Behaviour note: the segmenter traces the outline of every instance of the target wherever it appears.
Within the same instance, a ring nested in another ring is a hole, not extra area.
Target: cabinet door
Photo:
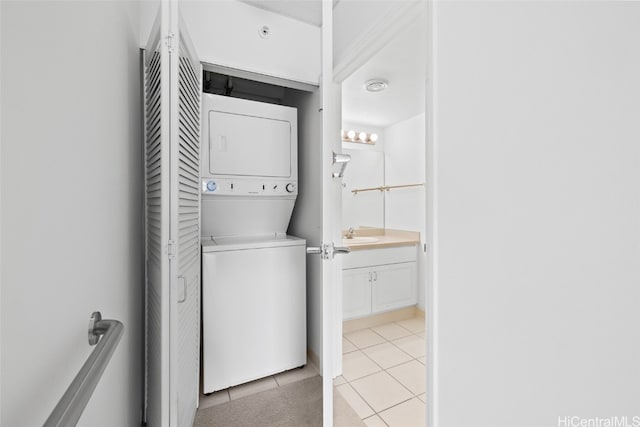
[[[347,320],[353,318],[363,316],[371,313],[371,283],[372,273],[370,268],[357,268],[355,269],[343,270],[343,320]]]
[[[373,267],[372,294],[372,312],[379,312],[413,305],[417,303],[416,262],[409,262],[403,263],[380,266]]]

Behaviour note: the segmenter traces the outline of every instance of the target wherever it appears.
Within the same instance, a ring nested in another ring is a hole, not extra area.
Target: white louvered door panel
[[[178,210],[172,221],[172,238],[176,243],[177,294],[175,312],[176,363],[172,365],[172,377],[175,381],[175,390],[177,394],[177,416],[178,426],[193,426],[198,399],[200,340],[200,192],[199,180],[201,74],[201,67],[181,21],[178,36],[178,47],[172,59],[172,65],[177,65],[177,84],[171,87],[177,94],[172,100],[177,102],[176,116],[172,117],[172,124],[177,123],[172,130],[172,148],[174,152],[172,170],[175,176],[172,182],[176,199],[172,198],[173,208]]]
[[[145,52],[146,194],[147,277],[146,294],[146,398],[145,419],[149,427],[193,426],[198,399],[200,323],[200,231],[199,153],[201,68],[183,24],[179,19],[177,1],[161,2],[161,9]]]
[[[169,261],[167,255],[167,243],[170,238],[170,185],[169,95],[169,57],[161,38],[161,32],[169,27],[166,13],[163,9],[158,16],[149,42],[145,51],[145,116],[146,236],[146,326],[145,371],[146,377],[145,418],[149,426],[169,426],[169,403],[170,307],[170,278]]]

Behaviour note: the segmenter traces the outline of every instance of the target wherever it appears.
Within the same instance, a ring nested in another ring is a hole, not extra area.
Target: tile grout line
[[[375,414],[368,417],[364,419],[362,419],[362,421],[366,421],[365,420],[370,418],[377,417],[382,421],[385,426],[389,427],[389,423],[388,425],[385,420],[377,413],[375,413]]]
[[[346,354],[359,351],[381,369],[381,370],[350,381],[343,374],[342,376],[345,381],[351,388],[375,414],[360,419],[363,420],[378,416],[383,423],[388,426],[386,422],[380,414],[388,410],[408,402],[413,399],[417,399],[422,404],[427,404],[419,398],[419,394],[415,393],[411,390],[401,381],[387,370],[414,361],[426,367],[419,359],[425,356],[414,356],[398,346],[392,340],[388,339],[375,331],[371,328],[363,328],[357,331],[369,329],[370,331],[384,339],[384,342],[360,348],[343,335],[344,338],[357,348],[351,352],[343,353],[342,358]],[[385,372],[411,394],[411,397],[387,408],[379,412],[374,409],[364,397],[358,391],[351,383],[380,373]],[[364,350],[385,343],[389,343],[403,353],[410,357],[411,359],[388,368],[384,368],[369,356]],[[426,331],[413,332],[394,322],[388,324],[394,324],[410,333],[407,336],[395,338],[397,340],[413,336],[422,339],[427,339],[421,336]]]
[[[386,342],[390,344],[393,346],[404,354],[408,356],[413,359],[415,359],[415,357],[403,349],[394,344],[392,341],[388,341]],[[395,366],[398,366],[400,364],[397,365],[393,365]],[[401,364],[407,362],[402,362]],[[380,343],[379,345],[381,345]],[[384,367],[383,369],[385,369]],[[388,369],[387,367],[386,369]]]
[[[409,353],[405,350],[398,346],[394,341],[390,341],[390,343],[413,358],[416,359],[419,357],[426,357],[424,356],[425,355],[416,357]],[[415,334],[412,336],[415,336],[421,339],[425,339],[421,337],[420,337]],[[402,339],[403,338],[399,338],[398,340]],[[402,337],[405,338],[407,337]]]
[[[384,372],[386,373],[408,391],[412,396],[417,398],[418,396],[403,383],[384,368],[383,368],[368,356],[364,351],[363,354],[379,367],[381,368],[381,370],[366,375],[350,381],[345,378],[345,380],[360,397],[370,406],[371,406],[361,394],[357,390],[351,383],[355,381],[358,381],[371,376]],[[417,359],[413,358],[413,359],[398,365],[392,366],[394,367],[414,361],[420,363]],[[375,411],[372,406],[371,409]],[[396,406],[395,404],[391,407]],[[389,409],[388,407],[384,410]]]
[[[360,348],[357,344],[353,343],[354,342],[350,340],[344,335],[343,334],[343,338],[347,339],[348,341],[354,345],[357,349],[361,350],[365,348],[373,347],[373,346],[381,344],[382,343],[377,343],[367,346]],[[369,330],[380,338],[386,341],[386,338],[377,333],[370,328],[365,328],[354,332],[364,331],[365,330]]]
[[[365,400],[364,398],[351,383],[348,382],[346,383],[357,396],[360,397],[365,404],[373,411],[374,415],[378,413],[376,411],[373,407],[372,407],[370,403]],[[373,416],[373,415],[370,415],[366,418]],[[355,411],[354,407],[351,408]],[[365,418],[361,418],[362,421]],[[350,403],[349,406],[351,406]]]
[[[414,396],[415,397],[410,398],[386,408],[380,412],[376,412],[376,416],[377,414],[383,421],[384,423],[384,420],[380,414],[398,406],[399,406],[412,400],[418,398]]]
[[[350,381],[345,378],[345,379],[351,388],[361,399],[374,413],[376,415],[378,415],[381,420],[388,426],[388,424],[379,416],[379,412],[374,409],[371,405],[357,389],[352,385],[352,381]],[[362,354],[370,360],[377,366],[382,370],[378,371],[353,380],[356,381],[377,374],[381,372],[386,372],[386,370],[367,355],[362,349],[358,349]],[[382,337],[386,342],[390,342],[386,338]],[[387,374],[394,378],[391,374]],[[404,384],[400,384],[405,388]],[[409,393],[413,394],[410,390]],[[365,420],[362,417],[361,420]],[[389,409],[388,407],[384,410]],[[370,417],[374,415],[369,416]]]
[[[415,360],[416,361],[421,364],[423,364],[421,362],[412,356],[408,354],[407,355],[412,358],[411,359],[407,361],[402,362],[396,365],[393,365],[388,368],[385,368],[380,365],[368,355],[366,353],[362,352],[365,356],[380,368],[381,370],[367,374],[361,377],[356,378],[352,381],[350,381],[345,378],[346,381],[350,383],[354,381],[357,381],[368,377],[379,373],[383,371],[387,372],[389,368],[390,369],[397,367]],[[393,375],[389,374],[394,378]]]
[[[419,396],[416,394],[411,390],[399,379],[395,377],[392,373],[388,372],[387,373],[398,382],[415,397],[417,398]],[[415,361],[418,363],[421,363],[419,362]],[[406,362],[408,363],[412,362],[410,361],[411,362]],[[399,364],[398,366],[400,366]],[[386,370],[385,371],[386,373]]]

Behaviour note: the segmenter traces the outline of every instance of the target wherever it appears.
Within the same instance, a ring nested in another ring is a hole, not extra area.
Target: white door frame
[[[437,255],[438,244],[437,221],[437,203],[438,197],[437,188],[437,148],[436,139],[437,135],[435,101],[437,94],[435,83],[437,76],[435,62],[437,55],[435,39],[437,24],[434,11],[435,5],[430,1],[426,2],[427,41],[426,45],[427,73],[425,108],[425,125],[426,147],[425,151],[426,207],[425,213],[426,229],[425,242],[428,238],[426,258],[426,266],[427,270],[425,286],[425,318],[427,326],[425,330],[426,352],[426,427],[435,426],[437,421],[437,350],[438,339],[437,330],[437,289],[436,285],[438,272]]]
[[[434,86],[435,74],[434,60],[436,56],[434,45],[435,29],[434,6],[432,1],[425,0],[413,2],[399,2],[393,13],[382,17],[358,38],[348,46],[343,60],[335,64],[333,69],[335,82],[340,84],[365,63],[419,15],[420,9],[426,5],[426,22],[429,27],[427,33],[427,68],[425,102],[425,128],[426,145],[425,156],[426,194],[425,243],[427,241],[425,291],[424,300],[426,328],[425,327],[426,363],[426,427],[434,426],[437,419],[435,412],[436,388],[436,350],[437,339],[436,328],[435,283],[437,275],[436,250],[437,238],[437,218],[436,214],[437,190],[435,179],[437,166],[434,122],[435,124],[434,99],[437,94]],[[341,357],[341,340],[336,340],[337,344],[337,357]],[[341,313],[336,312],[336,324],[341,322]],[[335,292],[342,292],[341,285]],[[340,325],[337,329],[342,330]]]

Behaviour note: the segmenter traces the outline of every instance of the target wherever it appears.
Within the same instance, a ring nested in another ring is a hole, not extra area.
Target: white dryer
[[[297,194],[297,110],[293,108],[203,93],[201,157],[202,205],[202,278],[203,392],[209,393],[304,365],[306,361],[306,241],[286,235]]]
[[[201,159],[203,236],[241,236],[286,233],[298,192],[297,109],[278,105],[208,94],[203,94]]]

